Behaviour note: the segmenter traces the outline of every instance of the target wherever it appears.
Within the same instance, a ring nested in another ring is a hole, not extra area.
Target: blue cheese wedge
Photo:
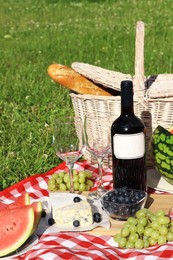
[[[93,216],[91,207],[87,200],[84,200],[79,202],[71,204],[61,207],[53,207],[52,210],[53,219],[55,220],[55,223],[61,226],[72,227],[74,226],[74,221],[79,221],[80,225],[80,227],[83,227],[88,226],[93,224]]]

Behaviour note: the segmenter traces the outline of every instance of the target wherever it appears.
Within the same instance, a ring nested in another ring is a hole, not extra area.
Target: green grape
[[[159,216],[158,218],[158,222],[161,224],[168,224],[170,222],[170,218],[166,216]]]
[[[59,172],[58,176],[59,174],[59,178],[62,178],[63,179],[65,174],[68,174],[65,172]]]
[[[92,179],[92,172],[88,171],[85,171],[86,175],[86,177],[90,179],[91,177]]]
[[[143,209],[138,210],[135,215],[136,215],[136,216],[138,219],[142,217],[146,217],[147,211],[147,209],[145,208],[141,208]]]
[[[141,239],[137,239],[137,241],[135,243],[135,248],[138,249],[142,249],[144,246],[144,241]]]
[[[135,243],[128,240],[126,244],[126,248],[129,249],[135,248]]]
[[[79,178],[85,179],[86,177],[86,172],[85,171],[81,171],[80,173],[79,171]]]
[[[86,189],[84,190],[89,191],[90,191],[90,187],[87,183],[86,185]]]
[[[137,224],[137,232],[140,236],[141,235],[144,233],[144,228],[141,224]]]
[[[55,191],[56,189],[56,183],[55,179],[52,178],[48,180],[48,189],[51,191]]]
[[[94,185],[93,181],[91,180],[87,180],[86,183],[87,184],[92,188]]]
[[[118,245],[120,248],[125,248],[126,247],[127,239],[125,237],[121,237],[119,240]]]
[[[78,181],[80,182],[78,183],[85,183],[85,178],[83,177],[79,177]]]
[[[137,226],[132,224],[131,224],[129,228],[130,230],[130,232],[132,232],[136,233],[137,231]]]
[[[129,236],[130,232],[129,228],[127,227],[123,227],[121,231],[121,235],[122,237],[126,237]]]
[[[115,242],[119,243],[120,237],[121,239],[121,235],[122,234],[118,233],[116,234],[115,234],[113,238]]]
[[[169,231],[173,233],[173,227],[170,223],[169,230]]]
[[[62,191],[66,191],[67,189],[66,185],[63,183],[62,183],[59,185],[59,189]]]
[[[155,214],[149,210],[146,212],[146,215],[147,219],[151,219],[151,217]]]
[[[79,191],[85,191],[86,190],[86,186],[85,183],[80,183],[79,186]]]
[[[56,188],[57,187],[53,184],[51,183],[49,184],[48,182],[48,188],[50,191],[54,191]]]
[[[70,182],[70,176],[67,174],[65,174],[63,179],[64,183],[66,183]]]
[[[148,227],[145,227],[144,231],[144,235],[148,237],[150,237],[153,231],[153,229],[152,228],[147,226]]]
[[[154,240],[158,240],[159,236],[160,235],[158,230],[153,230],[152,235],[151,233],[151,238],[156,239]]]
[[[161,226],[159,222],[156,220],[152,222],[151,223],[151,227],[155,230],[159,230]]]
[[[63,182],[63,179],[59,177],[57,178],[55,179],[57,180],[55,180],[57,184],[59,184]]]
[[[156,240],[151,237],[149,237],[149,245],[152,246],[153,246],[157,244],[157,240]]]
[[[155,214],[156,217],[163,216],[165,216],[165,212],[162,210],[158,210]]]
[[[157,218],[154,214],[150,216],[150,221],[152,222],[157,221]]]
[[[58,173],[54,173],[53,175],[52,173],[52,178],[55,179],[59,177],[59,174]]]
[[[134,242],[135,244],[136,241],[139,237],[140,236],[136,233],[130,233],[129,237],[129,241]]]
[[[73,186],[74,184],[74,190],[77,191],[79,190],[79,182],[74,182]]]
[[[78,182],[79,177],[77,176],[79,175],[74,175],[73,178],[73,182]]]
[[[55,179],[52,178],[48,180],[48,184],[54,184],[55,186],[56,182]]]
[[[168,241],[173,241],[173,233],[169,231],[168,232],[166,236],[167,240]]]
[[[138,221],[137,219],[133,217],[130,217],[127,219],[127,223],[135,225],[137,225]]]
[[[162,236],[159,236],[158,240],[158,244],[161,245],[165,244],[167,241],[166,240],[166,236],[160,235]]]
[[[141,224],[144,228],[146,226],[148,221],[146,217],[142,217],[138,218],[138,224]]]
[[[168,228],[164,227],[166,226],[161,226],[159,230],[160,235],[163,235],[164,236],[168,234]]]
[[[67,185],[66,186],[67,190],[70,190],[70,182],[69,182],[65,184]]]
[[[130,228],[131,226],[129,223],[125,222],[123,226],[123,227],[127,227]]]
[[[149,246],[149,240],[148,239],[144,239],[143,241],[144,245],[143,246],[144,248],[148,248]]]

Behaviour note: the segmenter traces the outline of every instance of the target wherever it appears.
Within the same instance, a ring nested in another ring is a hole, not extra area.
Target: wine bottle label
[[[115,134],[113,137],[113,151],[116,158],[121,159],[135,159],[143,157],[145,153],[145,137],[143,132],[135,134]]]

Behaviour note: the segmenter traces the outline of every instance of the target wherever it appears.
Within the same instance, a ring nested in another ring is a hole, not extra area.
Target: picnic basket
[[[161,74],[147,77],[144,74],[144,24],[142,21],[138,21],[136,25],[135,53],[134,76],[119,73],[119,72],[108,71],[92,65],[79,63],[79,67],[88,68],[83,74],[97,83],[103,83],[105,87],[110,87],[115,88],[118,92],[122,78],[122,77],[132,79],[134,87],[134,110],[136,115],[144,122],[146,129],[146,163],[147,169],[155,167],[151,156],[149,146],[150,141],[153,130],[159,125],[161,125],[166,128],[169,128],[173,123],[173,74]],[[100,114],[106,114],[108,118],[111,118],[112,122],[120,115],[121,105],[120,95],[114,96],[100,96],[71,93],[71,97],[75,115],[83,117],[87,115],[91,114],[96,116]],[[84,157],[91,163],[96,163],[96,160],[87,152]],[[98,122],[98,135],[104,134],[102,128],[105,122]],[[111,153],[104,160],[104,164],[111,167]],[[76,69],[76,63],[72,64],[72,68]],[[92,135],[92,128],[91,133]]]

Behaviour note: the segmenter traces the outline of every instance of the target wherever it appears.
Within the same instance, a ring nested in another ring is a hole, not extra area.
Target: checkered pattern
[[[167,245],[151,247],[147,249],[139,250],[122,249],[116,248],[112,236],[97,236],[88,234],[84,232],[59,232],[52,234],[45,234],[40,236],[37,244],[32,247],[29,251],[24,254],[12,259],[25,260],[54,260],[65,259],[76,260],[80,259],[91,260],[103,260],[129,259],[133,260],[137,259],[141,260],[160,259],[169,259],[173,258],[173,243],[167,243]],[[44,174],[38,174],[30,177],[0,192],[0,200],[8,204],[14,201],[16,197],[20,196],[23,192],[28,192],[33,199],[38,199],[44,196],[48,196],[47,183],[52,174],[67,169],[64,162],[57,167]],[[87,169],[93,172],[96,179],[93,190],[97,188],[97,167],[91,166],[85,161],[83,162],[79,162],[74,166],[78,170],[82,170]],[[104,182],[104,186],[108,189],[112,189],[112,174],[110,169],[105,169],[103,178]],[[1,201],[0,208],[4,205]]]

